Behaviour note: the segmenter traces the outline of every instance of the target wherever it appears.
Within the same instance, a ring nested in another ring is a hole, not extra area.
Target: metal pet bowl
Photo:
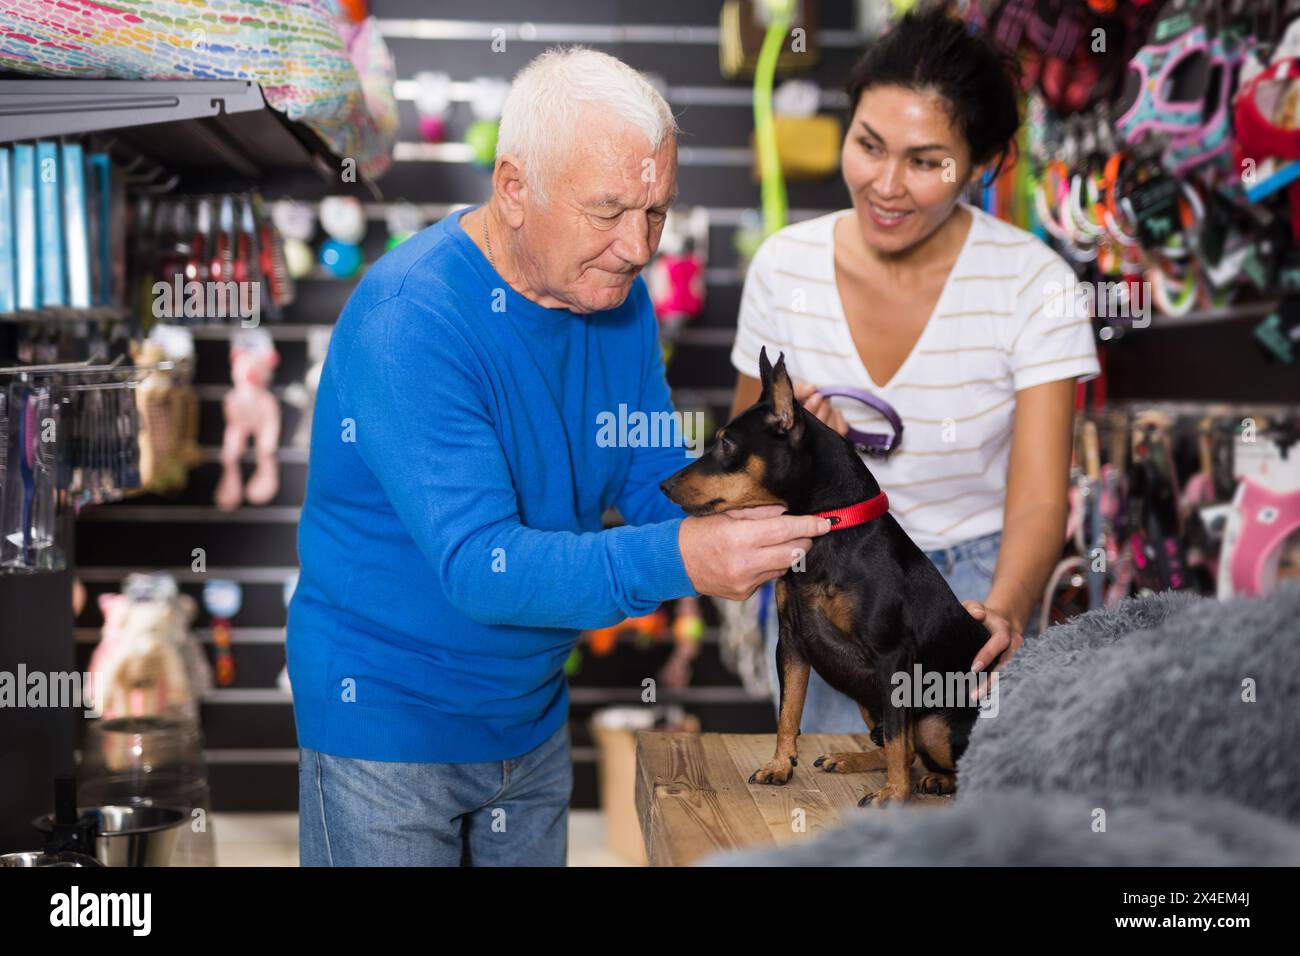
[[[53,854],[49,854],[39,851],[27,851],[0,855],[0,868],[9,867],[27,868],[44,867],[101,867],[100,862],[92,857],[68,851]]]
[[[168,807],[152,806],[102,806],[78,809],[80,814],[94,814],[98,831],[96,842],[96,857],[101,865],[111,867],[164,867],[169,865],[186,815],[184,811]],[[53,814],[37,818],[35,827],[46,834],[53,829]]]

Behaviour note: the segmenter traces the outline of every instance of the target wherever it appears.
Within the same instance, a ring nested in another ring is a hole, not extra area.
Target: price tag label
[[[1156,175],[1135,187],[1129,196],[1137,223],[1138,231],[1145,245],[1159,246],[1168,244],[1179,231],[1178,204],[1181,188],[1177,180],[1165,175]]]
[[[1284,458],[1278,445],[1261,432],[1255,436],[1255,441],[1243,441],[1239,435],[1234,448],[1234,475],[1239,479],[1248,477],[1259,484],[1277,493],[1286,494],[1300,489],[1300,445],[1292,445]]]

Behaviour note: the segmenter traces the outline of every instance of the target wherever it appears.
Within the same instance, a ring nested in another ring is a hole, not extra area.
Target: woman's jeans
[[[476,763],[399,763],[340,757],[300,748],[299,783],[300,864],[304,866],[565,866],[567,855],[567,821],[573,782],[568,724],[531,752],[514,759]]]
[[[960,543],[949,549],[924,552],[943,575],[958,601],[985,600],[990,591],[1001,540],[1001,531]],[[832,688],[814,670],[810,672],[800,730],[806,733],[865,733],[866,727],[857,703]],[[777,616],[774,601],[770,601],[764,627],[765,645],[775,704],[779,712],[779,685],[776,675]],[[1036,629],[1036,611],[1023,636],[1028,639]]]

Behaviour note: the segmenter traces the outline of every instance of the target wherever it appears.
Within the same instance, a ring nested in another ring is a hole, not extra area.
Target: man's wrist
[[[677,597],[695,597],[702,593],[696,583],[695,569],[690,565],[694,564],[694,560],[688,560],[688,548],[684,546],[687,538],[694,526],[689,515],[679,519],[674,519],[677,525],[677,550],[681,565],[681,569],[690,588],[689,592]]]

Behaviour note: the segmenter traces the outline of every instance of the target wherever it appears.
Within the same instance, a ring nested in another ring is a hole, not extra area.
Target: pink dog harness
[[[1147,131],[1189,135],[1201,127],[1204,104],[1204,88],[1193,90],[1178,90],[1179,82],[1186,74],[1189,67],[1210,57],[1207,29],[1200,23],[1166,43],[1145,45],[1138,51],[1128,65],[1125,96],[1133,95],[1130,107],[1116,120],[1116,126],[1130,144],[1137,142]]]
[[[1260,597],[1271,590],[1282,543],[1290,534],[1300,530],[1300,489],[1287,493],[1273,491],[1245,476],[1241,481],[1234,499],[1234,505],[1241,514],[1241,529],[1231,559],[1233,593]]]
[[[1207,113],[1196,129],[1186,136],[1176,136],[1172,138],[1164,159],[1166,167],[1177,176],[1183,176],[1191,170],[1220,157],[1227,157],[1232,147],[1232,93],[1238,86],[1238,77],[1250,45],[1250,40],[1230,45],[1223,38],[1217,37],[1210,42],[1211,68],[1209,98],[1205,105]]]

